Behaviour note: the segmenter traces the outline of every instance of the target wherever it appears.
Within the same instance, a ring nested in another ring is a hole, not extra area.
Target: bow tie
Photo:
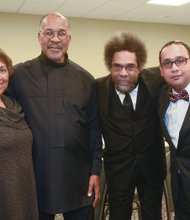
[[[175,103],[180,99],[187,101],[189,101],[189,95],[187,91],[185,90],[184,90],[179,93],[175,93],[177,94],[170,92],[169,94],[169,98],[171,102]]]

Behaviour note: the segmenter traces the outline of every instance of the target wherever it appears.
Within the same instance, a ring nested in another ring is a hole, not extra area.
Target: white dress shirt
[[[170,102],[168,108],[164,117],[164,121],[165,123],[171,139],[175,147],[177,148],[179,136],[179,133],[181,129],[186,113],[189,106],[189,102],[180,99],[175,103]],[[189,95],[190,93],[190,84],[188,84],[188,85],[185,89],[188,93]],[[177,93],[174,91],[173,89],[173,93]]]
[[[129,94],[131,98],[133,105],[134,111],[136,108],[137,97],[138,89],[139,85],[138,84],[135,88],[135,89],[132,90]],[[125,99],[125,95],[126,94],[122,93],[116,89],[116,92],[119,97],[120,100],[123,105],[124,97]]]

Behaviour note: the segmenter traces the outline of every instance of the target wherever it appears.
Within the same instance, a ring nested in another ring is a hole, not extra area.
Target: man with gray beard
[[[157,110],[158,91],[163,82],[160,76],[159,68],[151,68],[142,70],[147,58],[147,52],[144,43],[138,38],[130,33],[120,32],[113,36],[106,44],[104,50],[104,55],[105,63],[110,73],[108,76],[96,80],[98,89],[99,111],[105,144],[104,156],[105,168],[105,172],[108,189],[108,199],[110,211],[110,220],[127,220],[131,219],[132,211],[132,205],[135,189],[137,189],[139,199],[141,207],[142,220],[161,220],[161,203],[163,191],[163,186],[165,175],[165,150]]]

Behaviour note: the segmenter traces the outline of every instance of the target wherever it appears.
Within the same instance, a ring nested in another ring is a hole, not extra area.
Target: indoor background
[[[112,20],[100,19],[89,19],[69,17],[71,25],[71,31],[72,39],[69,50],[69,58],[76,62],[88,70],[96,78],[108,74],[108,70],[105,67],[103,57],[104,46],[108,38],[110,38],[116,31],[126,31],[138,35],[146,44],[148,52],[148,60],[146,66],[147,67],[158,65],[158,53],[162,46],[168,41],[177,39],[190,44],[190,25],[154,23]],[[36,57],[40,54],[40,48],[38,43],[37,34],[39,25],[39,21],[42,15],[36,15],[0,12],[0,46],[12,59],[14,64]]]

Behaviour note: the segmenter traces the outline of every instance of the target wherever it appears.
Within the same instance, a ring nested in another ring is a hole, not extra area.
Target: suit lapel
[[[139,117],[143,117],[143,113],[147,114],[146,113],[150,107],[151,104],[157,99],[157,95],[158,91],[155,87],[153,83],[151,83],[152,81],[145,80],[143,77],[140,77],[139,82],[139,86],[137,98],[137,103],[136,110]]]
[[[165,114],[169,105],[169,92],[171,89],[171,87],[165,84],[162,88],[162,89],[159,96],[160,96],[159,99],[158,106],[158,110],[161,121],[161,125],[163,133],[165,137],[165,138],[169,145],[173,147],[173,149],[176,149],[171,139],[167,128],[164,121]]]
[[[148,111],[149,113],[150,106],[151,106],[153,102],[151,101],[155,100],[156,97],[154,96],[158,93],[155,93],[155,88],[151,87],[150,83],[145,80],[142,80],[144,79],[140,77],[139,81],[139,85],[137,97],[136,111],[136,115],[138,122],[139,125],[136,130],[136,135],[140,133],[144,127],[144,125],[142,125],[142,121],[144,121],[144,116],[145,118]]]
[[[163,123],[165,124],[164,121],[164,117],[166,112],[169,105],[169,92],[171,88],[170,87],[166,87],[165,90],[164,89],[160,95],[158,106],[159,110],[160,118],[161,118]]]
[[[99,98],[100,102],[99,104],[102,112],[107,116],[108,114],[109,101],[109,97],[111,86],[111,78],[109,74],[108,76],[107,76],[101,81],[99,89]]]
[[[178,144],[180,148],[181,144],[179,143],[183,142],[184,137],[187,132],[189,133],[190,127],[190,119],[189,121],[190,117],[190,105],[187,110],[187,112],[185,116],[184,121],[181,128],[179,135],[179,137]]]
[[[149,92],[147,90],[145,85],[141,79],[139,81],[139,85],[137,97],[136,110],[137,111],[135,111],[138,118],[140,118],[142,115],[145,110],[146,112],[146,106],[149,94],[148,94]]]

